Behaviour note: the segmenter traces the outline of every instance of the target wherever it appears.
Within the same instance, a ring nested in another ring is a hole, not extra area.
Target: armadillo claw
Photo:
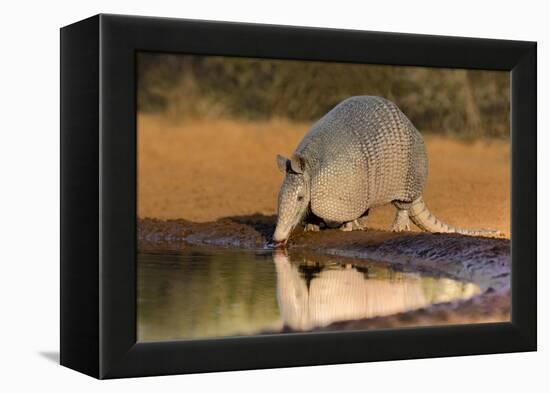
[[[391,229],[391,231],[395,232],[410,231],[410,224],[409,215],[407,210],[404,210],[398,209],[394,220]]]
[[[399,232],[410,231],[410,226],[411,225],[407,224],[402,226],[396,225],[392,225],[391,230],[393,232]]]
[[[304,232],[317,232],[320,230],[320,226],[315,224],[314,224],[309,223],[304,226]]]
[[[341,231],[352,231],[353,229],[353,222],[345,222],[340,228]]]
[[[364,230],[366,229],[366,225],[365,220],[359,219],[357,219],[352,222],[352,229],[355,230]]]

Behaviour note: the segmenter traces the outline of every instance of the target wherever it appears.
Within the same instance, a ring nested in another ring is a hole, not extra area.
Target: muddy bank
[[[140,252],[151,252],[157,250],[171,249],[176,250],[183,248],[190,244],[222,247],[241,248],[263,248],[274,231],[276,216],[250,215],[252,216],[228,217],[212,222],[194,222],[182,219],[172,220],[146,219],[138,219],[138,247]]]
[[[414,232],[396,233],[374,230],[343,232],[336,230],[325,230],[317,233],[305,232],[298,229],[291,236],[287,251],[296,258],[314,255],[316,259],[326,259],[335,256],[389,263],[393,268],[452,278],[475,283],[481,290],[481,294],[469,300],[437,305],[418,310],[386,317],[335,323],[322,329],[364,329],[403,326],[415,326],[508,321],[510,317],[510,241],[506,239],[471,237],[453,234],[435,234]],[[138,248],[141,253],[174,252],[195,245],[250,249],[265,248],[275,227],[275,216],[258,215],[228,217],[209,223],[196,223],[184,220],[169,220],[143,219],[138,221]]]

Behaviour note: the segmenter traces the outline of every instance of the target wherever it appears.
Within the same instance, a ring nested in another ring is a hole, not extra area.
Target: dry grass
[[[310,125],[283,121],[257,122],[213,121],[176,124],[159,115],[139,115],[138,120],[138,214],[139,218],[152,217],[164,219],[181,218],[201,222],[212,221],[222,217],[259,213],[269,215],[275,214],[277,195],[283,176],[277,169],[275,158],[276,154],[290,155]],[[508,142],[489,140],[480,140],[468,143],[442,137],[427,136],[426,141],[430,163],[428,182],[423,197],[435,215],[450,224],[464,227],[497,229],[510,236],[510,156]],[[394,210],[390,205],[371,211],[370,227],[387,230],[393,218]]]
[[[486,136],[506,139],[509,134],[509,71],[475,70],[327,62],[170,54],[140,53],[138,59],[138,108],[149,113],[161,113],[181,119],[234,119],[244,121],[266,121],[278,118],[308,122],[316,121],[342,100],[355,95],[377,95],[392,100],[418,128],[442,135],[467,138]]]

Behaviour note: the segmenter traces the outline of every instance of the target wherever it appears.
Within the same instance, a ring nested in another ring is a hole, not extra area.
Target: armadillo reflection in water
[[[284,325],[299,331],[307,331],[317,327],[323,327],[339,321],[363,319],[391,315],[425,307],[431,304],[468,298],[478,293],[479,289],[476,285],[443,278],[424,277],[413,274],[394,272],[388,269],[378,268],[378,272],[385,272],[390,277],[368,277],[368,272],[350,265],[295,264],[290,262],[285,252],[277,250],[273,255],[277,276],[277,295],[280,313]]]

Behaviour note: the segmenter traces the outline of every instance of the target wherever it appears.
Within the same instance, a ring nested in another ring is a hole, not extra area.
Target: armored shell
[[[295,151],[295,155],[304,158],[310,178],[311,209],[314,214],[326,220],[341,222],[351,221],[363,215],[369,208],[385,204],[393,201],[410,202],[421,196],[427,176],[427,157],[422,136],[395,104],[381,97],[367,96],[350,97],[339,104],[318,121],[305,136]]]

